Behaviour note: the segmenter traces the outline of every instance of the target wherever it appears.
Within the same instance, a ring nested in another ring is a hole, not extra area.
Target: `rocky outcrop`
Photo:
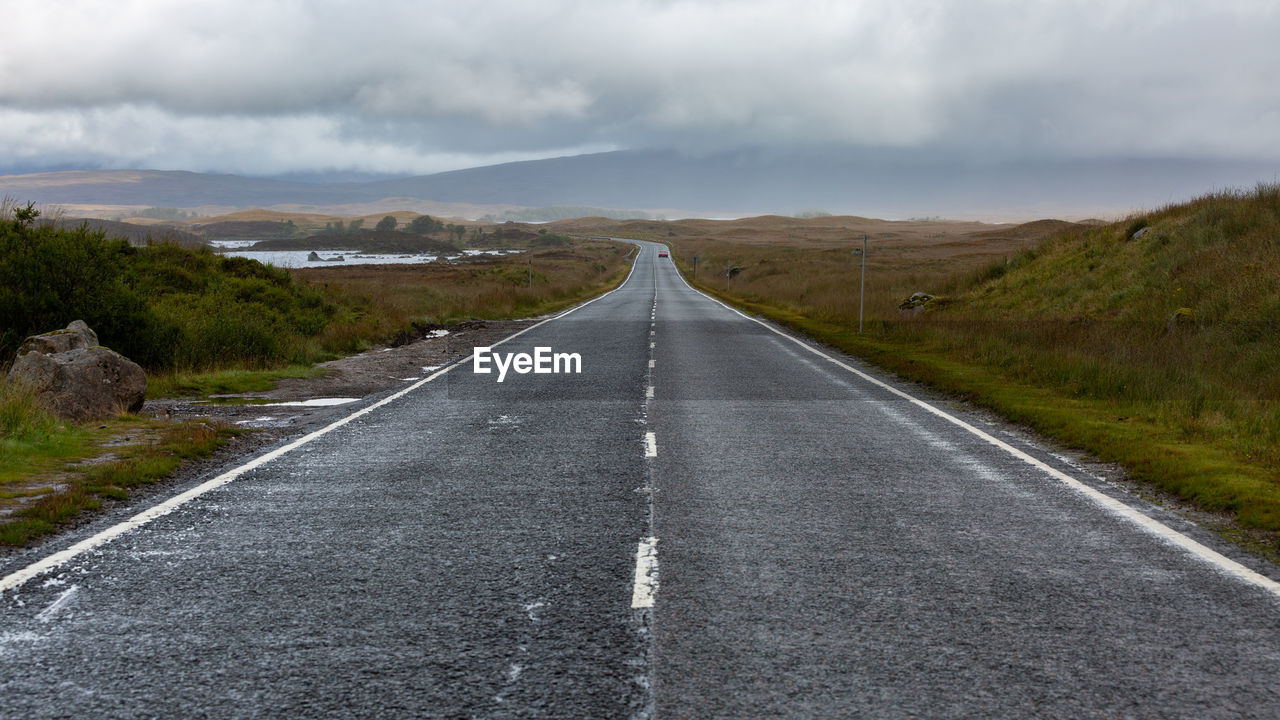
[[[56,415],[77,422],[88,422],[140,410],[145,399],[146,375],[139,366],[118,353],[99,345],[95,333],[81,321],[75,321],[66,329],[28,338],[22,345],[8,375],[9,382],[24,384],[33,389],[40,403]]]

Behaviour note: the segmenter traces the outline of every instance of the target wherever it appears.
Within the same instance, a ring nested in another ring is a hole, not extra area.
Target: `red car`
[[[668,251],[659,251],[658,253],[658,257],[660,258],[669,257],[669,255]]]

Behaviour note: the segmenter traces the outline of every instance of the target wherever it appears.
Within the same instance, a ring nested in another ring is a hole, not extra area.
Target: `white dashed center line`
[[[658,584],[657,569],[656,537],[648,537],[641,540],[638,546],[631,607],[637,609],[652,608]]]

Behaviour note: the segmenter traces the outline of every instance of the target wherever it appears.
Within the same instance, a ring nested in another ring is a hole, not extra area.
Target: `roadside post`
[[[861,250],[856,249],[850,252],[852,255],[861,256],[861,271],[860,288],[859,311],[859,327],[858,332],[860,335],[863,331],[863,311],[865,299],[865,278],[866,266],[867,244],[867,234],[863,235],[863,245]]]
[[[693,271],[693,277],[696,278],[697,274],[697,267],[699,260],[699,256],[695,255],[692,257]]]

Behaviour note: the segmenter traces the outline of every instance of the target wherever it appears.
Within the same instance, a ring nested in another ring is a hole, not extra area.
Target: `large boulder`
[[[118,353],[97,344],[96,334],[81,321],[74,321],[67,329],[28,338],[21,347],[8,375],[9,382],[23,384],[33,389],[42,405],[60,417],[77,422],[90,422],[141,409],[145,398],[147,376],[139,366]]]

